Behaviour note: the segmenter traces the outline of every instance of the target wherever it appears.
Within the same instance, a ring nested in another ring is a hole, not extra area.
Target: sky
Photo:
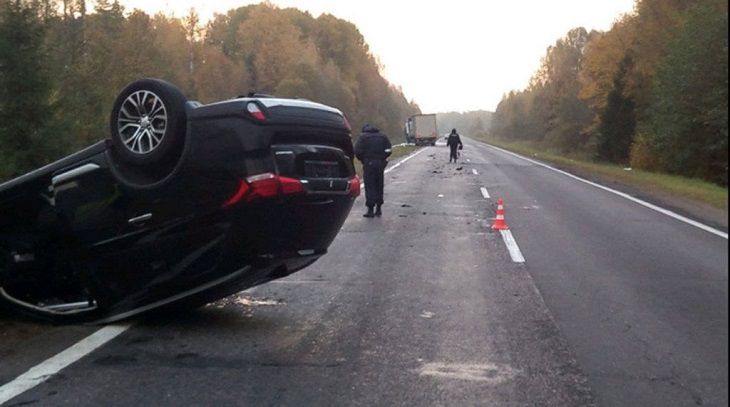
[[[325,12],[355,24],[363,35],[372,52],[384,67],[383,75],[391,83],[402,88],[407,99],[415,101],[424,113],[456,111],[494,110],[504,94],[512,90],[523,89],[537,68],[548,47],[572,28],[582,26],[588,29],[608,30],[618,17],[633,10],[634,0],[435,0],[270,0],[272,4],[282,7],[294,7],[308,12],[316,17]],[[236,0],[119,0],[128,10],[138,8],[150,14],[161,12],[179,17],[186,15],[189,9],[195,7],[204,22],[217,13],[260,1]]]

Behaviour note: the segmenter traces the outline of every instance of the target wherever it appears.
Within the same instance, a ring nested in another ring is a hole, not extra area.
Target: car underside
[[[308,101],[251,96],[205,105],[185,100],[171,84],[148,78],[131,84],[117,98],[110,123],[112,136],[66,158],[0,185],[0,304],[34,316],[62,322],[110,322],[162,307],[194,307],[289,274],[310,265],[325,253],[344,222],[361,188],[353,167],[350,128],[340,110]]]

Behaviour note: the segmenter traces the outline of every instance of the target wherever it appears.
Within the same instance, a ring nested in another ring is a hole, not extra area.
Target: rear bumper
[[[418,146],[425,145],[434,145],[437,139],[435,138],[419,138],[415,140],[415,144]]]
[[[353,205],[354,199],[346,195],[307,195],[307,196],[291,198],[286,202],[263,202],[231,208],[225,215],[231,226],[228,235],[231,242],[239,249],[250,251],[259,256],[276,255],[282,253],[293,253],[305,250],[318,250],[326,249],[334,239]]]

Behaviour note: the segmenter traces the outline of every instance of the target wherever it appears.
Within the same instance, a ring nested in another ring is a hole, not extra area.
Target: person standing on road
[[[448,137],[447,145],[450,149],[450,163],[453,161],[455,164],[457,162],[458,154],[458,150],[463,149],[463,144],[460,138],[460,136],[454,127]]]
[[[364,180],[367,211],[363,216],[369,218],[382,215],[382,211],[384,188],[384,171],[387,164],[387,158],[391,155],[392,147],[388,137],[377,128],[368,124],[362,127],[362,132],[358,138],[355,145],[355,154],[357,159],[362,162]]]

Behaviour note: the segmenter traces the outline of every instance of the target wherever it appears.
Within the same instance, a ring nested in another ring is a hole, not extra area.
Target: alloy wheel
[[[125,147],[134,154],[143,155],[149,154],[159,147],[163,140],[167,126],[167,110],[161,98],[154,93],[146,90],[140,90],[129,95],[122,104],[117,119],[118,131]]]

